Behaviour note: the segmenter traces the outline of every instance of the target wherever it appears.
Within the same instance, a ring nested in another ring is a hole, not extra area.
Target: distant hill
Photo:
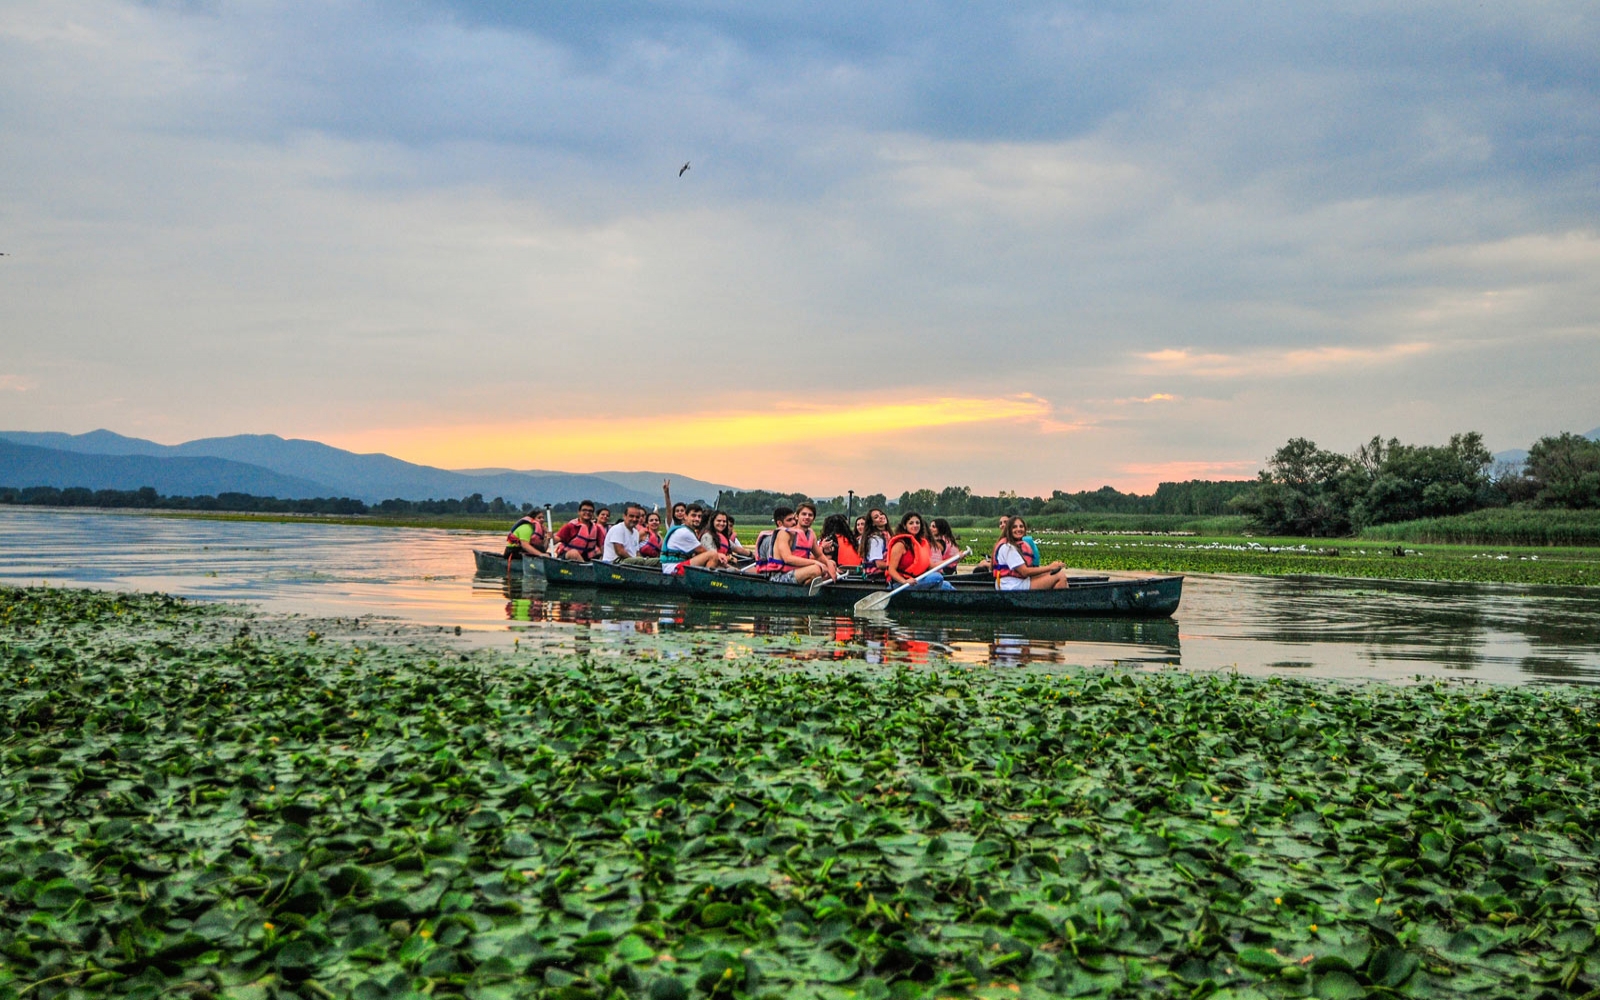
[[[348,496],[372,502],[393,498],[416,500],[466,497],[477,492],[487,498],[499,496],[514,503],[558,503],[590,498],[603,502],[634,498],[646,503],[659,496],[661,478],[674,480],[674,500],[715,500],[719,489],[732,488],[665,473],[577,474],[552,471],[472,470],[461,472],[410,463],[382,454],[358,454],[310,440],[284,439],[275,435],[241,435],[197,440],[170,446],[99,430],[80,435],[51,432],[0,432],[0,438],[21,445],[79,456],[75,461],[60,457],[49,467],[94,479],[70,482],[49,479],[18,481],[32,465],[13,470],[0,462],[0,485],[22,486],[43,485],[130,489],[157,483],[125,479],[136,469],[149,476],[162,466],[138,466],[104,460],[137,457],[164,461],[218,458],[238,467],[230,475],[272,473],[284,481],[278,491],[242,488],[234,485],[203,488],[204,479],[190,479],[196,488],[181,491],[162,489],[164,493],[211,494],[224,490],[293,498],[317,496]]]
[[[168,458],[139,455],[97,455],[23,445],[0,439],[0,485],[23,486],[85,487],[91,489],[134,489],[149,486],[166,495],[213,495],[223,492],[238,492],[261,496],[296,498],[332,495],[324,485],[299,477],[283,475],[261,467],[210,457]]]
[[[1494,453],[1493,458],[1496,464],[1505,464],[1520,468],[1526,461],[1529,452],[1525,449],[1509,449],[1504,451]],[[1591,440],[1600,441],[1600,426],[1582,435]]]

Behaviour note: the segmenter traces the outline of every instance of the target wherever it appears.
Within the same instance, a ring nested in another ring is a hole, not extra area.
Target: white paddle
[[[854,606],[853,613],[859,615],[879,611],[886,607],[894,596],[921,581],[939,572],[945,567],[951,565],[970,553],[972,549],[968,548],[931,568],[910,581],[888,591],[871,594],[857,601]]]

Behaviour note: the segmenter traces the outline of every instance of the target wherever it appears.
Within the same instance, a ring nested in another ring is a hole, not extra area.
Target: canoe
[[[621,565],[613,563],[594,563],[595,586],[602,588],[642,591],[660,594],[669,592],[679,594],[686,593],[681,576],[664,574],[659,568]]]
[[[477,574],[481,575],[504,576],[509,575],[515,578],[532,579],[544,579],[543,559],[519,553],[508,559],[499,551],[474,550],[474,554]]]
[[[1067,589],[1046,591],[999,591],[991,581],[958,582],[954,591],[908,590],[896,596],[891,606],[895,610],[922,610],[961,613],[1005,613],[1021,615],[1103,615],[1137,617],[1169,617],[1180,603],[1183,576],[1166,576],[1128,579],[1078,578]],[[752,574],[721,572],[692,567],[684,575],[685,589],[694,599],[724,601],[832,607],[852,606],[859,598],[884,590],[883,584],[841,581],[827,585],[812,595],[808,585],[776,583]]]

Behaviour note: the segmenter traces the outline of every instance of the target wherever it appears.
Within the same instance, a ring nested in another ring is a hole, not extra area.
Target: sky
[[[100,427],[169,443],[233,433],[275,433],[452,468],[665,469],[749,488],[866,493],[964,484],[979,492],[1152,488],[1161,480],[1250,477],[1291,436],[1346,452],[1374,435],[1430,444],[1476,429],[1496,451],[1600,422],[1600,5],[1585,2],[1248,4],[626,0],[612,3],[7,0],[0,9],[0,428],[81,432]]]

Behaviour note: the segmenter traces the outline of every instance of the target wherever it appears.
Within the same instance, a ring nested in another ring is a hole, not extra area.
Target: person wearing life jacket
[[[556,534],[556,554],[558,558],[579,562],[588,562],[599,558],[602,552],[604,534],[594,520],[595,504],[590,499],[580,502],[578,517],[564,525]]]
[[[660,562],[662,573],[666,575],[681,574],[686,567],[691,565],[706,568],[719,568],[727,564],[728,557],[704,545],[699,538],[699,529],[705,514],[704,508],[697,502],[686,506],[684,523],[668,528],[663,538]]]
[[[784,583],[805,583],[821,575],[825,570],[820,562],[796,556],[792,545],[793,533],[798,523],[795,511],[787,506],[778,506],[773,513],[774,528],[759,535],[756,546],[756,562],[744,572],[761,574],[771,582]]]
[[[801,503],[796,509],[796,525],[791,535],[790,542],[793,555],[802,559],[810,560],[821,564],[826,575],[831,579],[838,579],[839,568],[831,557],[820,549],[817,536],[812,526],[815,522],[817,511],[813,503],[807,501]]]
[[[887,582],[892,588],[910,583],[909,589],[954,590],[953,586],[940,573],[919,579],[935,565],[932,555],[932,544],[921,514],[909,511],[902,518],[894,534],[889,540],[885,566]]]
[[[856,538],[845,515],[841,514],[831,514],[823,521],[823,531],[818,543],[819,550],[828,555],[842,572],[860,569],[862,559],[856,546]]]
[[[641,532],[637,558],[659,560],[661,552],[661,517],[658,511],[651,511],[645,518],[643,528]]]
[[[596,523],[601,530],[603,539],[612,527],[611,516],[611,511],[609,507],[600,507],[596,513]]]
[[[1041,566],[1031,565],[1025,539],[1028,528],[1023,517],[1018,516],[1009,518],[1003,536],[997,543],[991,555],[996,588],[1000,590],[1024,590],[1065,589],[1068,584],[1063,564],[1057,561]]]
[[[862,558],[862,567],[869,577],[882,579],[886,571],[887,548],[890,535],[887,515],[881,509],[873,508],[868,511],[866,523],[857,546]]]
[[[973,575],[992,575],[993,566],[992,562],[993,548],[990,553],[985,555],[975,566],[973,570]],[[998,531],[995,547],[1005,540],[1007,528],[1013,514],[1003,514],[998,517],[997,527]]]
[[[736,557],[753,557],[753,552],[738,542],[732,531],[731,518],[726,512],[717,510],[704,517],[699,539],[707,548],[718,552],[731,561]]]
[[[933,518],[930,523],[931,557],[933,563],[937,564],[960,555],[961,551],[948,520],[944,518]],[[958,565],[953,563],[944,569],[944,574],[949,575],[958,571]]]
[[[736,520],[732,514],[722,513],[726,520],[726,533],[729,540],[732,553],[736,556],[746,559],[752,559],[756,556],[754,550],[744,545],[739,538],[736,531]]]
[[[511,530],[507,533],[505,544],[505,555],[508,559],[519,553],[526,555],[543,557],[548,555],[548,541],[546,524],[536,511],[530,511],[515,523]]]

